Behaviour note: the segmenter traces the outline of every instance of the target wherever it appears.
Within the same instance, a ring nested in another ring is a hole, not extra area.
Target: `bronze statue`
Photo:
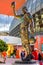
[[[28,55],[31,53],[30,48],[29,36],[28,27],[30,27],[30,32],[34,33],[33,32],[34,24],[33,23],[33,19],[30,13],[28,12],[26,11],[28,11],[26,7],[23,7],[22,10],[23,13],[20,15],[16,15],[15,10],[15,2],[11,2],[13,3],[11,4],[13,9],[14,17],[19,18],[21,23],[20,28],[20,33],[22,42],[22,46],[25,48]]]

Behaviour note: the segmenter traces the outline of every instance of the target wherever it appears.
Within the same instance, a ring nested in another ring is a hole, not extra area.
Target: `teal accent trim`
[[[43,43],[42,45],[42,52],[43,50]]]

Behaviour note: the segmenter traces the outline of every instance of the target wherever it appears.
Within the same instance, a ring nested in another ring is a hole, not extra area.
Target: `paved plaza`
[[[7,58],[5,63],[0,63],[0,65],[12,65],[14,62],[14,58]]]
[[[6,63],[0,63],[0,65],[20,65],[18,64],[15,64],[15,62],[17,59],[11,58],[7,58],[6,61]],[[20,64],[21,65],[43,65],[43,63],[41,63],[39,64],[38,62],[35,64]],[[18,60],[19,60],[20,59],[18,59]]]

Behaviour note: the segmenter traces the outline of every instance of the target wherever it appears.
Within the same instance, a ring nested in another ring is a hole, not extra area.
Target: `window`
[[[31,5],[28,9],[29,12],[31,12]]]
[[[43,0],[41,0],[41,3],[43,3]]]
[[[33,0],[32,5],[32,10],[35,10],[36,0]]]
[[[35,1],[37,0],[33,0],[33,3],[37,2]]]
[[[41,1],[39,0],[37,0],[36,3],[36,7],[38,7],[40,5]]]
[[[28,3],[28,11],[31,12],[32,0],[30,0]]]
[[[41,14],[41,18],[43,18],[43,14]]]

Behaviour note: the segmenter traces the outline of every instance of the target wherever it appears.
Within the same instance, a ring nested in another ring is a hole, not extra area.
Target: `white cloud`
[[[10,24],[0,24],[0,31],[9,31]]]
[[[11,16],[0,14],[0,31],[4,31],[2,32],[7,31],[5,32],[9,31],[9,28],[11,23],[14,18],[14,16]]]

